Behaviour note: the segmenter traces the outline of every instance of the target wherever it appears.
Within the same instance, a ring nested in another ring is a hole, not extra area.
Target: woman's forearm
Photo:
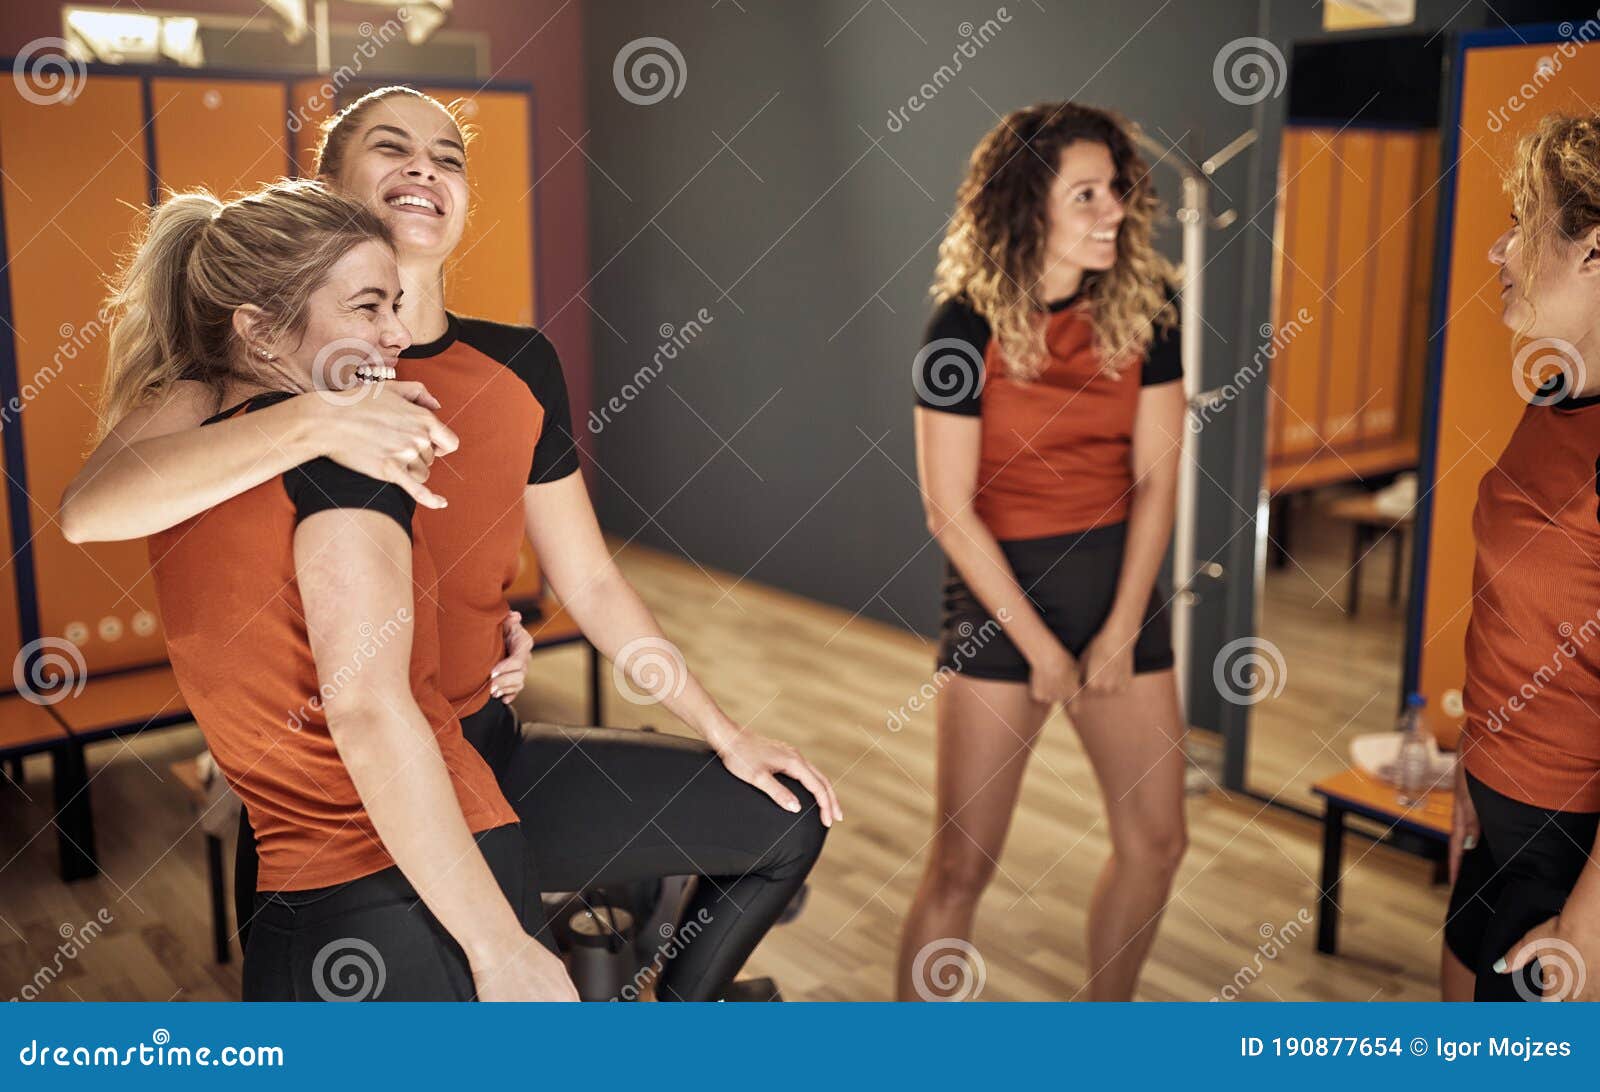
[[[956,515],[934,525],[931,529],[939,545],[980,603],[999,624],[1023,656],[1031,662],[1059,643],[1021,587],[999,543],[987,526],[968,506]]]
[[[62,498],[58,519],[67,540],[76,543],[133,539],[163,531],[323,453],[320,443],[314,404],[300,397],[258,411],[202,427],[190,427],[147,438],[109,436],[69,485]]]
[[[1142,623],[1159,570],[1165,558],[1174,523],[1176,494],[1175,484],[1162,479],[1151,478],[1135,486],[1128,515],[1123,559],[1112,609],[1105,624],[1129,631],[1137,630]]]
[[[618,659],[626,645],[641,640],[668,641],[650,609],[614,563],[608,560],[606,570],[588,579],[582,587],[563,597],[561,588],[555,589],[567,611],[599,653],[629,671],[645,661],[622,663]],[[658,688],[662,706],[714,746],[719,748],[729,732],[738,730],[685,664],[680,675],[669,672],[668,685]],[[635,681],[640,689],[651,690],[654,680],[645,677]]]
[[[476,965],[491,961],[495,952],[526,942],[526,934],[489,868],[467,824],[433,732],[406,688],[388,695],[357,696],[345,702],[330,698],[328,713],[330,734],[384,846],[425,904]]]

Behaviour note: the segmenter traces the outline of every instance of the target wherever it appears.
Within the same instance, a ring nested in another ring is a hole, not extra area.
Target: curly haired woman
[[[901,999],[929,995],[926,971],[933,948],[969,942],[978,901],[995,871],[1033,744],[1052,707],[1060,703],[1083,742],[1103,795],[1112,850],[1095,886],[1089,911],[1087,996],[1097,1000],[1131,999],[1185,848],[1183,719],[1175,683],[1165,594],[1157,582],[1172,530],[1185,407],[1173,297],[1178,273],[1151,245],[1159,205],[1127,125],[1106,111],[1060,101],[1014,111],[982,139],[972,156],[940,254],[934,293],[937,303],[914,368],[918,465],[928,526],[947,556],[939,666],[937,812],[930,857],[902,933],[898,979]]]

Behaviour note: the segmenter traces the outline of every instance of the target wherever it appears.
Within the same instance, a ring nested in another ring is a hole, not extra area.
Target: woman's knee
[[[1162,876],[1169,879],[1176,873],[1187,851],[1188,841],[1186,825],[1180,815],[1177,819],[1159,822],[1139,821],[1113,834],[1114,852],[1119,860],[1143,872]]]
[[[822,824],[820,809],[814,796],[802,784],[786,775],[778,775],[778,780],[800,800],[801,809],[798,814],[784,813],[785,829],[781,841],[785,859],[796,865],[802,865],[807,872],[821,854],[829,829]]]
[[[995,863],[991,856],[959,833],[952,837],[939,836],[935,841],[928,867],[928,878],[934,894],[938,897],[955,902],[977,902],[992,880],[995,870]]]

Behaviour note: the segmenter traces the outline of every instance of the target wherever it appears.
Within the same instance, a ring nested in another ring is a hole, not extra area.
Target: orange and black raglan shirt
[[[501,623],[509,608],[506,593],[518,575],[519,551],[524,532],[523,495],[526,485],[557,481],[579,470],[577,446],[572,433],[568,395],[558,355],[549,340],[536,329],[450,315],[441,338],[405,349],[398,365],[398,378],[423,383],[441,404],[439,417],[461,439],[458,450],[434,462],[428,486],[449,501],[445,510],[419,509],[415,519],[437,562],[438,581],[431,598],[439,613],[441,660],[440,687],[460,717],[475,712],[489,700],[489,672],[505,655]]]
[[[469,828],[476,832],[518,821],[484,761],[463,737],[458,719],[439,688],[439,627],[427,592],[437,581],[426,538],[413,527],[413,500],[403,491],[319,457],[149,539],[150,556],[173,670],[219,767],[248,810],[260,855],[259,890],[306,890],[346,882],[393,866],[328,731],[296,575],[293,541],[297,523],[318,512],[338,508],[363,508],[390,516],[412,535],[414,597],[410,684],[418,706],[432,728]],[[269,393],[222,413],[211,421],[269,406],[291,395]],[[372,645],[393,638],[393,623],[374,619]]]
[[[1499,793],[1543,809],[1600,812],[1600,396],[1528,405],[1501,456],[1480,482],[1472,523],[1476,549],[1470,619],[1466,636],[1463,702],[1467,721],[1460,751],[1468,772]]]
[[[1090,318],[1075,296],[1049,304],[1045,319],[1048,362],[1036,380],[1013,379],[988,322],[963,299],[944,300],[931,316],[913,377],[918,406],[981,418],[981,452],[975,511],[999,541],[1050,537],[1118,523],[1127,518],[1133,486],[1132,435],[1141,388],[1179,380],[1182,374],[1178,326],[1158,327],[1149,351],[1114,375],[1102,366]],[[981,383],[975,362],[982,360]]]

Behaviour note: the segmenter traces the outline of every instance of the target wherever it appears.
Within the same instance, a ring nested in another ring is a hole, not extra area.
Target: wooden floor
[[[618,559],[697,673],[733,716],[798,745],[839,784],[848,817],[831,835],[801,918],[774,931],[746,970],[774,976],[792,1000],[889,1000],[898,923],[916,884],[930,828],[934,716],[916,713],[898,732],[885,727],[890,712],[932,676],[932,648],[914,635],[633,546]],[[69,886],[56,880],[53,839],[29,838],[47,819],[48,768],[30,760],[22,789],[0,786],[0,999],[9,998],[49,966],[44,999],[215,1000],[238,997],[238,965],[211,962],[202,841],[165,764],[199,750],[198,732],[188,727],[101,745],[90,753],[104,876]],[[1352,839],[1340,958],[1317,955],[1312,927],[1319,851],[1317,825],[1213,792],[1190,800],[1190,850],[1140,991],[1147,1000],[1427,1000],[1435,997],[1434,968],[1445,901],[1423,861]],[[1058,714],[1046,728],[994,887],[984,901],[975,942],[983,963],[980,1000],[1064,1000],[1078,997],[1084,980],[1084,924],[1092,881],[1108,848],[1094,782],[1069,727]],[[582,651],[570,647],[535,656],[523,714],[556,721],[579,720],[583,689]],[[75,958],[57,958],[62,938],[104,910],[112,923]],[[612,699],[606,719],[612,724],[670,726],[656,709]]]
[[[1349,766],[1349,744],[1355,736],[1394,730],[1400,700],[1406,619],[1406,589],[1403,583],[1399,603],[1388,601],[1389,583],[1395,556],[1391,540],[1370,548],[1361,567],[1361,604],[1353,617],[1346,610],[1351,557],[1351,527],[1322,517],[1318,504],[1339,494],[1328,490],[1300,498],[1293,526],[1293,560],[1281,568],[1268,568],[1262,598],[1260,636],[1278,649],[1283,667],[1281,692],[1252,706],[1247,784],[1256,791],[1302,807],[1316,806],[1310,785]]]

